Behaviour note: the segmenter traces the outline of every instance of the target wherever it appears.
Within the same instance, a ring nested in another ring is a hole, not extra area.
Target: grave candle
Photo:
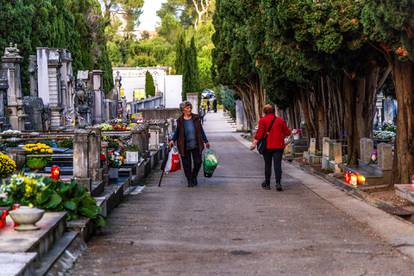
[[[364,185],[366,181],[366,180],[365,176],[361,175],[358,175],[357,180],[359,185]]]
[[[60,178],[60,170],[59,166],[55,165],[53,165],[51,171],[51,178],[55,180],[59,180]]]
[[[411,181],[414,186],[414,175],[412,175],[411,180]]]
[[[352,173],[350,180],[350,185],[356,187],[358,182],[358,178],[357,175],[353,174]]]

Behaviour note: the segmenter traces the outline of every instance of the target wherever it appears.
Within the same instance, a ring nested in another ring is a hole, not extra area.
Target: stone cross
[[[385,143],[382,143],[378,144],[378,166],[384,171],[392,170],[393,164],[393,160],[392,145],[390,144]]]

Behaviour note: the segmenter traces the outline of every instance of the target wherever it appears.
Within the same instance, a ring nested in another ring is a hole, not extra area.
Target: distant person
[[[266,142],[266,149],[263,154],[265,165],[265,180],[262,184],[262,187],[267,190],[270,190],[270,184],[272,161],[274,162],[274,167],[277,191],[282,191],[281,179],[282,175],[282,159],[285,146],[284,138],[292,134],[290,130],[283,119],[275,115],[274,105],[266,104],[263,109],[264,117],[261,118],[258,123],[258,129],[253,142],[250,148],[252,151],[256,148],[258,141],[267,135]]]
[[[207,102],[207,112],[211,111],[210,110],[210,99],[208,99]]]
[[[213,102],[213,108],[215,114],[217,111],[217,99],[214,99]]]
[[[177,128],[170,143],[170,147],[175,143],[177,144],[178,150],[181,156],[184,172],[188,183],[188,187],[193,187],[198,185],[197,178],[202,162],[202,152],[205,146],[207,150],[210,146],[202,126],[200,116],[192,113],[192,105],[188,100],[180,104],[180,109],[182,114],[177,120]]]
[[[201,121],[202,124],[204,124],[204,120],[206,112],[205,113],[205,108],[204,108],[200,106],[199,110],[199,114]]]

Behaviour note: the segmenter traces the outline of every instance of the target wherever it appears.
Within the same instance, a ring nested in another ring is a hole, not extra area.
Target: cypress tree
[[[191,40],[189,47],[185,48],[184,56],[183,73],[183,91],[182,96],[184,101],[186,98],[186,93],[199,92],[199,78],[197,58],[197,49],[196,49],[194,37]]]
[[[182,34],[181,34],[178,39],[176,45],[176,51],[175,68],[176,74],[183,74],[184,61],[185,57],[185,51],[186,47],[184,35]]]
[[[155,87],[153,78],[150,72],[148,71],[146,72],[145,83],[145,93],[147,97],[151,97],[155,96]]]

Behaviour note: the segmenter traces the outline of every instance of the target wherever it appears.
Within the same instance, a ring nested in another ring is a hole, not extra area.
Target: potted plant
[[[8,200],[4,201],[9,207],[16,203],[22,206],[36,207],[48,211],[66,211],[68,215],[66,219],[71,220],[76,219],[82,216],[90,218],[95,221],[98,225],[104,225],[104,220],[100,214],[101,210],[96,201],[85,187],[81,186],[74,180],[68,183],[61,180],[55,180],[50,178],[37,176],[33,174],[23,175],[25,174],[18,174],[11,177],[9,181],[0,186],[0,194],[4,193]]]
[[[40,170],[44,169],[44,168],[51,159],[50,154],[54,153],[51,147],[43,143],[38,143],[34,144],[27,144],[23,146],[23,149],[31,155],[34,155],[32,156],[28,156],[26,160],[26,165],[33,171]]]

